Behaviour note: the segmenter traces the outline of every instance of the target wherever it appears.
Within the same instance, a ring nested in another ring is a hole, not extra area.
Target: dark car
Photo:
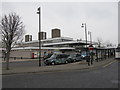
[[[45,54],[43,58],[44,60],[51,57],[53,54],[54,53],[50,53],[46,55]]]
[[[67,61],[68,59],[68,62],[72,62],[81,61],[81,54],[72,54],[68,57]]]
[[[49,58],[48,58],[43,62],[47,65],[53,65],[57,64],[68,63],[67,59],[69,55],[65,54],[54,54]]]

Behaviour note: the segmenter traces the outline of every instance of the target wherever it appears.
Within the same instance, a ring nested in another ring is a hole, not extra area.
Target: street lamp
[[[90,57],[88,56],[87,49],[87,32],[86,23],[82,23],[82,26],[80,27],[85,28],[85,32],[86,42],[86,59],[88,63],[88,66],[90,66]]]
[[[87,32],[86,23],[82,23],[82,26],[80,27],[85,28],[85,32],[86,42],[86,47],[87,49]],[[87,54],[87,50],[86,49],[86,54]]]
[[[88,31],[88,35],[90,35],[90,43],[92,46],[92,35],[90,31]]]
[[[41,8],[40,7],[36,10],[38,10],[37,14],[39,14],[39,34],[41,31],[41,15],[40,11],[41,13]],[[39,66],[41,66],[41,39],[39,35]]]
[[[93,50],[92,39],[92,35],[90,31],[88,31],[88,35],[90,35],[90,43],[89,48],[91,56],[91,61],[90,59],[92,65],[93,63]]]

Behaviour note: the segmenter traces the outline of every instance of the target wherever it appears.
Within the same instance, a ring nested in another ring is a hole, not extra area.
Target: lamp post
[[[82,23],[82,26],[80,27],[85,28],[85,32],[86,42],[86,47],[87,49],[87,32],[86,23]],[[87,50],[86,49],[86,54],[87,54]]]
[[[88,31],[88,33],[90,36],[90,43],[89,47],[91,59],[90,62],[91,60],[91,64],[93,64],[93,50],[92,39],[92,35],[90,31]]]
[[[82,26],[81,27],[85,29],[85,33],[86,41],[86,59],[88,63],[88,66],[90,66],[90,57],[88,56],[87,49],[87,32],[86,23],[82,23]]]
[[[90,35],[90,42],[92,45],[92,35],[90,31],[88,31],[88,35]]]
[[[38,38],[39,40],[39,66],[41,66],[41,41],[40,34]],[[39,14],[39,34],[41,31],[41,8],[40,7],[36,10],[38,10],[37,14]]]

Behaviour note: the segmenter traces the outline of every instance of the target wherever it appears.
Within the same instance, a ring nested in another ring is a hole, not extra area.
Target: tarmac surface
[[[32,67],[33,66],[23,67],[25,66],[21,67],[20,66],[18,67],[10,67],[10,70],[5,70],[5,68],[2,68],[2,74],[0,73],[2,75],[6,75],[17,74],[32,73],[48,72],[56,72],[63,71],[78,70],[93,69],[101,67],[104,67],[102,68],[106,67],[111,64],[117,61],[116,59],[112,58],[107,58],[109,59],[99,60],[98,62],[94,60],[92,65],[88,66],[88,63],[85,61],[87,60],[85,60],[78,62],[65,64],[57,65],[44,66],[38,67],[40,66],[36,66]],[[17,62],[21,61],[21,60],[17,60],[15,61],[10,61],[13,62]],[[30,61],[28,60],[22,60],[23,61]]]

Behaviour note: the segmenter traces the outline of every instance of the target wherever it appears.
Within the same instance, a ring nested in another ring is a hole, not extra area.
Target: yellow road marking
[[[103,66],[104,69],[106,67],[117,61],[116,59],[115,61],[113,61]]]

